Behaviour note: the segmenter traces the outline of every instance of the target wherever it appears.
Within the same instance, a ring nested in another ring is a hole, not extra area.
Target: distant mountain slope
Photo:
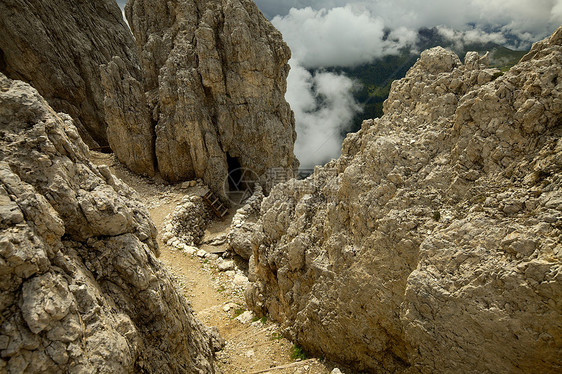
[[[528,51],[515,51],[495,43],[473,43],[464,45],[462,49],[456,48],[454,42],[441,35],[435,27],[431,29],[421,29],[418,33],[418,41],[415,46],[415,53],[410,50],[404,50],[398,55],[389,55],[369,63],[349,68],[331,68],[327,70],[346,75],[360,83],[354,94],[355,100],[363,106],[363,112],[356,115],[353,125],[349,131],[354,132],[358,131],[364,119],[377,118],[382,116],[382,106],[389,93],[391,83],[395,80],[403,78],[408,70],[413,66],[419,57],[419,51],[438,46],[453,50],[462,60],[468,51],[475,51],[482,55],[490,51],[490,66],[499,68],[503,71],[507,71],[510,67],[515,65]]]

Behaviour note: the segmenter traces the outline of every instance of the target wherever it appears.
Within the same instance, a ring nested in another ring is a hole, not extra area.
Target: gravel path
[[[217,352],[217,359],[223,374],[258,373],[293,374],[329,374],[334,367],[317,359],[295,359],[293,343],[282,337],[277,325],[266,318],[258,319],[248,312],[244,300],[244,279],[241,275],[241,270],[219,271],[214,256],[203,258],[173,249],[162,242],[159,234],[160,258],[176,279],[177,283],[192,306],[198,318],[207,326],[216,327],[227,343],[221,352]],[[181,188],[181,186],[171,186],[132,174],[114,159],[114,155],[92,152],[91,158],[94,163],[108,165],[114,173],[137,192],[149,211],[156,226],[160,233],[166,217],[172,212],[185,196],[202,193],[200,187]],[[232,213],[223,221],[213,221],[205,233],[204,242],[218,236],[227,234]]]

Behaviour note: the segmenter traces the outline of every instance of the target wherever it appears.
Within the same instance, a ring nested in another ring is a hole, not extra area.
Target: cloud
[[[558,24],[562,24],[562,1],[558,1],[552,9],[551,12],[550,22]]]
[[[296,59],[290,59],[291,71],[288,78],[288,87],[286,98],[295,114],[297,137],[295,152],[301,163],[301,168],[311,168],[315,165],[322,164],[340,155],[342,139],[342,133],[348,129],[355,114],[361,110],[360,106],[355,102],[352,92],[355,83],[346,76],[320,71],[313,74],[300,65]]]
[[[503,33],[499,32],[485,32],[476,28],[463,31],[454,30],[445,26],[437,26],[438,33],[455,44],[455,51],[463,51],[467,45],[475,43],[487,43],[491,42],[502,45],[506,45],[507,40]]]
[[[285,17],[276,16],[271,22],[280,30],[291,49],[295,58],[304,66],[308,68],[343,66],[351,66],[370,62],[375,58],[398,53],[399,48],[415,40],[416,34],[401,28],[389,34],[382,19],[373,16],[366,10],[358,11],[348,6],[338,8],[315,10],[310,7],[300,9],[292,8]]]
[[[479,18],[470,22],[486,24],[500,27],[504,30],[519,34],[529,33],[535,35],[544,35],[549,33],[562,22],[562,17],[558,14],[556,9],[560,8],[562,0],[504,0],[500,2],[496,2],[487,0],[471,0],[472,7],[479,10],[478,14]]]
[[[544,37],[551,33],[562,24],[562,0],[505,0],[501,1],[479,0],[428,0],[422,1],[414,0],[276,0],[255,0],[259,7],[270,19],[276,15],[283,17],[289,13],[291,8],[302,9],[310,6],[314,11],[324,9],[328,10],[339,7],[348,7],[356,11],[367,11],[373,16],[384,20],[386,26],[392,29],[403,27],[412,30],[416,30],[423,27],[445,26],[453,29],[462,30],[474,27],[466,25],[477,25],[483,30],[492,28],[496,31],[501,30],[521,37],[537,39]]]
[[[346,0],[255,0],[257,5],[267,18],[271,19],[276,16],[286,16],[292,8],[300,9],[310,7],[317,10],[322,9],[330,9],[336,7],[343,6],[354,1]]]

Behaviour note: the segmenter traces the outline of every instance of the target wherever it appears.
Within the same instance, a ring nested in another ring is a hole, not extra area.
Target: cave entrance
[[[239,206],[243,205],[244,201],[251,197],[254,191],[255,186],[259,181],[259,179],[255,172],[247,168],[241,166],[241,164],[238,158],[234,157],[227,153],[228,177],[224,187],[231,204],[235,206]]]
[[[237,158],[231,156],[227,152],[228,176],[228,184],[229,192],[239,192],[244,189],[243,182],[243,170],[239,161]]]

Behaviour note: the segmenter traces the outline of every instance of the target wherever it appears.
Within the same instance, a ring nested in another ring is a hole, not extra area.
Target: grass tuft
[[[234,318],[235,318],[239,316],[245,312],[246,310],[243,308],[237,308],[236,310],[235,308],[234,315],[233,319]]]
[[[296,360],[300,359],[301,360],[305,360],[307,359],[307,355],[306,354],[301,347],[297,344],[293,344],[291,351],[291,359]]]

